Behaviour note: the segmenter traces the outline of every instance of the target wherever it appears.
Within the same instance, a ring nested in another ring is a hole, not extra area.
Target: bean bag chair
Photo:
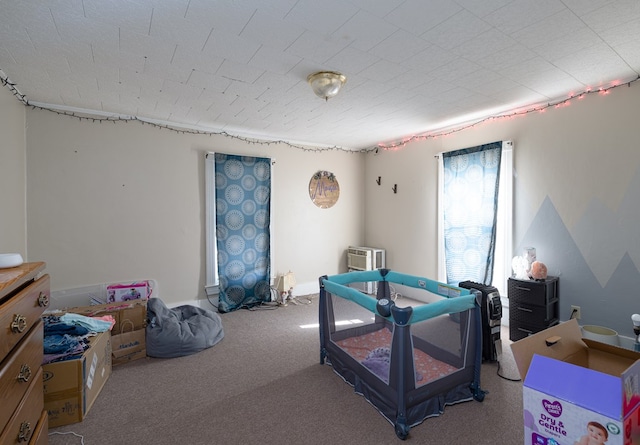
[[[170,309],[159,298],[150,298],[147,307],[146,347],[148,356],[160,358],[174,358],[194,354],[217,344],[224,336],[221,318],[217,313],[194,306],[185,305]]]

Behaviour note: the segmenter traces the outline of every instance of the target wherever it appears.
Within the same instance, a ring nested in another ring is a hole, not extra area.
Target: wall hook
[[[376,179],[376,183],[380,186],[381,184],[381,176],[378,176],[377,181]]]
[[[392,189],[395,195],[397,192],[397,184],[394,184],[393,188]]]

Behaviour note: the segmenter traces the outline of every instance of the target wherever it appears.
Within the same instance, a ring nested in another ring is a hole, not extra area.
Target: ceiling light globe
[[[308,76],[307,80],[315,94],[319,97],[327,100],[337,95],[340,90],[346,81],[346,76],[336,72],[325,71],[327,72],[318,72]]]

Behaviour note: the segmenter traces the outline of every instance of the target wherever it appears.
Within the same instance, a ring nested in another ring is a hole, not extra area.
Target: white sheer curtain
[[[491,282],[484,284],[490,284],[498,288],[502,296],[506,296],[506,281],[511,272],[510,266],[512,253],[512,155],[513,145],[511,141],[504,141],[499,143],[501,147],[499,186],[497,213],[495,217],[496,225],[495,241],[492,264],[492,272],[487,276],[493,276]],[[445,183],[448,179],[445,176],[444,160],[445,154],[441,153],[439,157],[439,185],[438,216],[439,220],[438,229],[438,281],[455,281],[470,280],[484,282],[485,276],[468,276],[468,269],[463,269],[465,274],[464,278],[447,276],[445,247],[446,225],[444,217],[445,209],[448,204],[445,194]],[[474,190],[463,190],[457,190],[460,197],[466,194],[474,195]],[[477,262],[473,254],[470,254],[471,262]]]

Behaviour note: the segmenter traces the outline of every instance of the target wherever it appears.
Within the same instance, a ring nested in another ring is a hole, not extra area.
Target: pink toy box
[[[109,303],[127,301],[142,299],[147,299],[150,297],[152,290],[148,282],[144,281],[145,282],[136,282],[128,284],[113,284],[107,286],[107,302]]]
[[[523,393],[524,417],[524,445],[633,445],[640,444],[640,353],[591,340],[582,338],[580,328],[575,319],[560,324],[515,342],[511,346],[520,374],[524,380]]]

